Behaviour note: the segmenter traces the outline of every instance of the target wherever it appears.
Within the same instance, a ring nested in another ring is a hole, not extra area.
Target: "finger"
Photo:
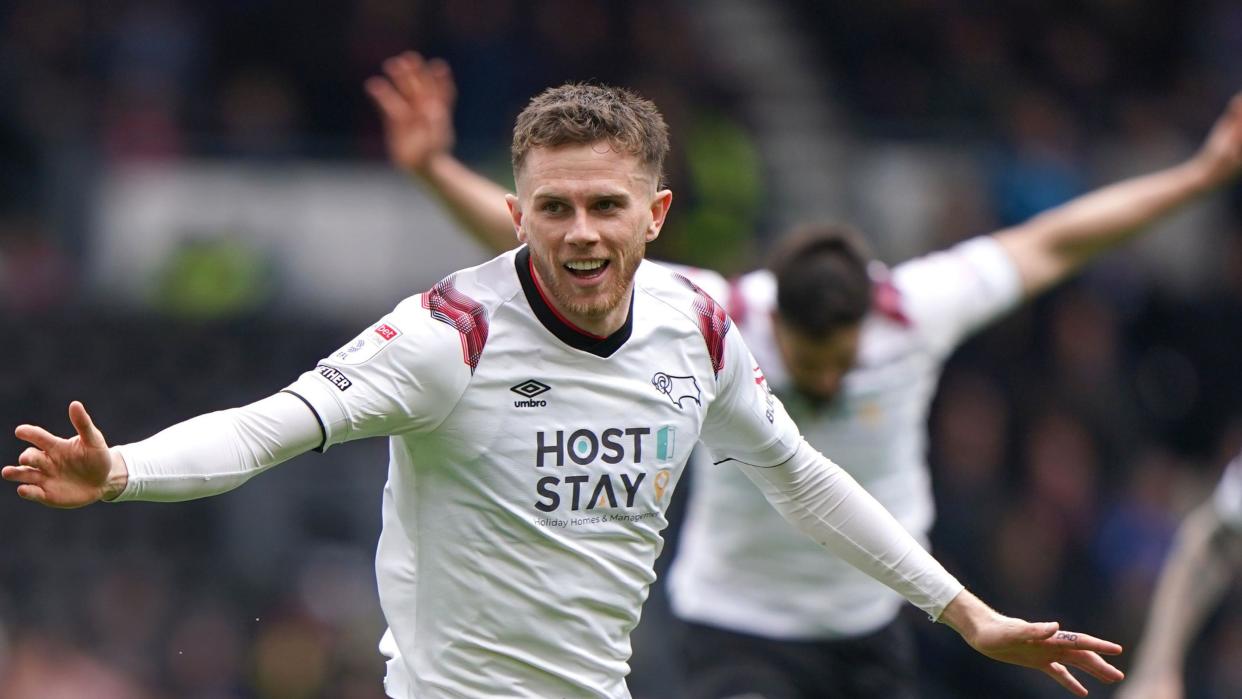
[[[46,504],[47,500],[46,492],[40,486],[27,484],[23,484],[17,488],[17,494],[24,499],[41,504]]]
[[[404,91],[401,85],[405,78],[405,75],[401,56],[395,56],[384,61],[382,67],[383,71],[393,87],[404,100]]]
[[[46,452],[35,447],[27,447],[18,458],[18,465],[35,468],[44,469],[49,465],[49,460]]]
[[[0,470],[0,476],[9,481],[16,483],[29,484],[38,486],[42,486],[46,479],[46,474],[39,469],[27,466],[7,466]]]
[[[1123,652],[1123,648],[1118,644],[1091,636],[1087,634],[1069,631],[1059,631],[1050,639],[1053,643],[1078,649],[1092,651],[1106,655],[1117,655]]]
[[[1091,651],[1080,651],[1076,650],[1067,652],[1061,661],[1078,668],[1098,679],[1107,683],[1114,683],[1126,678],[1123,672],[1106,661],[1096,653]]]
[[[69,414],[70,420],[82,441],[85,445],[91,448],[107,448],[106,441],[101,431],[96,427],[81,401],[72,401],[69,407]]]
[[[425,60],[422,54],[419,52],[411,50],[407,50],[398,55],[399,59],[409,64],[416,65],[421,65]]]
[[[1059,622],[1042,622],[1034,623],[1026,622],[1025,626],[1019,631],[1019,637],[1023,640],[1029,640],[1033,641],[1050,639],[1058,632],[1059,626]]]
[[[419,72],[422,66],[422,58],[416,54],[403,54],[385,63],[385,69],[388,73],[393,83],[404,99],[411,102],[417,99],[419,92]]]
[[[449,64],[441,59],[435,59],[429,63],[430,78],[441,102],[448,106],[454,105],[457,95],[455,84]]]
[[[34,425],[23,424],[17,427],[14,432],[15,436],[19,439],[29,443],[45,451],[49,451],[64,441],[42,428]]]
[[[1078,696],[1087,696],[1088,693],[1086,689],[1068,670],[1065,666],[1056,662],[1052,662],[1048,667],[1043,668],[1043,672],[1051,677],[1068,690]]]
[[[365,89],[380,109],[385,119],[390,120],[400,120],[407,112],[408,106],[389,80],[381,77],[372,77],[364,83]]]

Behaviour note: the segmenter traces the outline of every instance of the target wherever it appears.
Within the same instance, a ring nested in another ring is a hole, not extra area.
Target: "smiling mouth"
[[[610,263],[608,260],[594,259],[596,260],[578,260],[567,262],[562,266],[567,272],[576,278],[581,279],[593,279],[599,277],[608,267]]]

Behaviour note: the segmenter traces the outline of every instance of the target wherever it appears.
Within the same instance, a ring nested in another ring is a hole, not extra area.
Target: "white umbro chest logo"
[[[523,408],[546,407],[547,403],[546,400],[535,400],[536,397],[550,391],[551,387],[539,381],[533,379],[529,379],[514,386],[510,387],[510,391],[524,397],[526,399],[514,401],[514,407]]]

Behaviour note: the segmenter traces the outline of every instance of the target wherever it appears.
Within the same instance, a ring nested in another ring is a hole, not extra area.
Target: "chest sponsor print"
[[[628,518],[645,505],[663,506],[672,481],[672,469],[667,466],[676,461],[676,427],[669,425],[659,427],[612,427],[599,432],[590,429],[537,431],[535,437],[535,467],[541,475],[535,482],[535,508],[546,515],[559,512],[623,511],[609,514],[607,519]],[[651,492],[645,499],[644,492]]]

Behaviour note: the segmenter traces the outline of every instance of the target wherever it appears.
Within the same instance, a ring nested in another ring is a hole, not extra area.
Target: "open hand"
[[[377,106],[383,121],[388,154],[393,163],[409,172],[418,173],[426,169],[436,155],[448,153],[453,146],[455,135],[452,122],[452,111],[456,96],[456,89],[448,64],[438,59],[427,61],[420,54],[410,51],[388,59],[382,64],[386,77],[376,76],[365,81],[365,88]]]
[[[1125,678],[1123,673],[1103,659],[1101,655],[1118,655],[1123,650],[1119,645],[1085,634],[1060,630],[1056,622],[1032,623],[1002,616],[1002,621],[982,632],[969,642],[982,654],[999,661],[1040,670],[1078,696],[1087,696],[1087,690],[1070,672],[1067,666],[1077,668],[1104,682],[1111,683]]]
[[[66,439],[55,436],[41,427],[25,424],[16,428],[15,435],[20,439],[33,445],[24,450],[18,459],[18,465],[9,465],[0,470],[0,475],[6,480],[18,483],[17,494],[23,498],[56,508],[75,508],[93,503],[104,497],[113,465],[113,457],[103,435],[95,426],[82,403],[75,401],[69,405],[69,417],[78,435]]]
[[[1033,623],[999,614],[968,591],[962,591],[945,609],[939,620],[958,631],[970,646],[985,656],[1003,662],[1036,669],[1048,675],[1077,696],[1086,696],[1089,692],[1067,668],[1075,667],[1106,683],[1118,682],[1125,677],[1121,671],[1103,659],[1100,655],[1117,655],[1123,651],[1120,645],[1084,634],[1060,630],[1057,622]]]

